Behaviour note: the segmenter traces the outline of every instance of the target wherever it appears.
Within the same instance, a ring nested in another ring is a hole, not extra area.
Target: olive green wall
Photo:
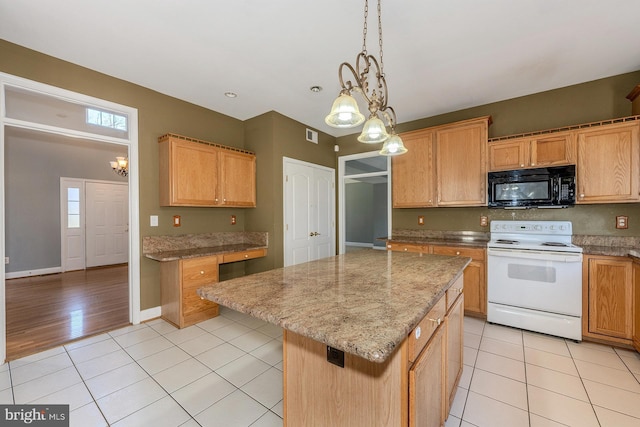
[[[6,73],[136,108],[138,109],[139,126],[140,236],[165,235],[244,230],[246,210],[227,208],[175,208],[159,206],[158,170],[158,137],[169,132],[236,147],[244,147],[244,123],[224,115],[159,93],[125,81],[109,76],[0,40],[0,72]],[[141,257],[141,309],[156,307],[160,304],[159,275],[159,263]],[[221,277],[227,277],[244,273],[242,263],[226,265],[221,271]],[[183,225],[177,229],[172,226],[172,215],[181,215]],[[159,227],[149,227],[149,215],[159,215]],[[236,214],[238,222],[236,226],[230,226],[230,214]]]
[[[336,158],[334,150],[335,137],[319,132],[317,145],[306,140],[306,125],[275,112],[270,112],[245,121],[245,148],[255,152],[257,157],[257,208],[247,211],[245,228],[249,231],[269,231],[269,248],[267,257],[247,262],[247,273],[262,271],[283,266],[284,262],[283,251],[284,236],[283,231],[283,158],[287,157],[336,169]]]
[[[397,125],[399,133],[482,116],[492,116],[493,123],[489,128],[489,138],[561,127],[631,115],[631,103],[626,97],[640,81],[640,71],[634,72],[581,84],[458,111]],[[488,227],[479,226],[480,215],[487,215],[490,220],[511,219],[514,212],[516,219],[555,220],[572,220],[576,234],[640,236],[640,203],[633,204],[583,205],[561,210],[539,210],[515,211],[481,208],[439,208],[417,209],[393,209],[393,228],[488,231]],[[371,151],[371,147],[358,143],[355,134],[337,138],[341,155]],[[629,230],[615,230],[615,215],[625,215],[629,217]],[[425,215],[425,225],[421,227],[417,223],[418,215]],[[401,107],[397,110],[401,117]]]
[[[319,133],[319,144],[313,144],[305,140],[305,125],[273,111],[243,122],[224,115],[110,76],[106,75],[0,40],[0,71],[136,108],[139,116],[140,236],[197,233],[216,231],[269,231],[269,254],[267,258],[223,266],[220,273],[223,279],[249,272],[262,271],[283,265],[283,187],[282,180],[283,156],[335,168],[338,156],[360,152],[371,151],[372,147],[357,143],[355,135],[339,138],[340,152],[336,154],[333,150],[336,139],[326,134]],[[169,132],[254,151],[257,156],[257,207],[253,209],[211,208],[175,208],[159,206],[157,137]],[[629,115],[632,105],[625,97],[640,81],[640,71],[620,76],[478,107],[397,125],[400,132],[491,114],[495,122],[490,128],[490,136],[496,136],[550,128]],[[556,219],[572,219],[577,233],[639,235],[640,204],[619,204],[603,206],[581,206],[559,211],[517,211],[517,218]],[[417,214],[426,215],[426,229],[483,230],[479,225],[479,215],[487,212],[491,219],[501,219],[512,212],[477,208],[437,208],[423,209],[393,210],[393,226],[397,228],[417,228]],[[159,306],[159,263],[141,257],[141,309]],[[616,231],[613,227],[614,215],[629,215],[630,230]],[[172,228],[172,215],[182,215],[182,227]],[[149,215],[159,215],[159,227],[149,227]],[[231,214],[237,215],[237,226],[230,225]]]

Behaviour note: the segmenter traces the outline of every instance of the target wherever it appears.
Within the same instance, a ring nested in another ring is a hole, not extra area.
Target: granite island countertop
[[[183,249],[162,251],[144,254],[147,258],[162,262],[184,259],[215,255],[232,253],[258,249],[266,249],[267,245],[245,243],[243,244],[230,244],[208,247],[199,247]]]
[[[355,252],[255,274],[221,282],[200,288],[197,293],[204,298],[279,326],[296,333],[374,362],[383,362],[408,335],[462,273],[471,258],[368,250]]]

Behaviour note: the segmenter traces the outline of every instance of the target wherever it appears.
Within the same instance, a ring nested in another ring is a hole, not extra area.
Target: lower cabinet
[[[634,348],[640,353],[640,259],[635,258],[633,264],[633,331],[633,335],[632,339]]]
[[[487,291],[486,268],[486,249],[482,248],[473,248],[450,246],[445,246],[433,245],[433,253],[445,255],[470,257],[472,260],[468,266],[464,269],[464,289],[465,293],[464,304],[464,314],[480,317],[486,317],[487,311]]]
[[[161,288],[162,318],[172,323],[180,329],[218,315],[219,308],[217,304],[201,298],[195,293],[199,287],[218,281],[218,256],[207,256],[166,262],[162,262],[160,267],[161,279]]]
[[[444,389],[445,377],[445,327],[440,327],[431,337],[429,342],[409,371],[409,426],[441,427],[446,417],[445,410],[446,402]]]
[[[583,334],[584,338],[621,344],[631,345],[633,336],[633,264],[630,258],[624,257],[585,255],[583,261]]]
[[[161,317],[179,328],[184,328],[194,324],[217,316],[219,311],[218,305],[208,300],[201,298],[197,293],[198,288],[219,281],[219,264],[241,261],[266,256],[266,249],[261,248],[237,252],[224,253],[219,255],[206,256],[161,262],[160,266],[161,298]]]
[[[487,310],[486,248],[473,248],[457,246],[450,246],[434,245],[411,243],[387,242],[387,250],[406,252],[415,252],[427,254],[435,254],[468,257],[472,259],[470,263],[464,270],[464,288],[465,292],[464,305],[464,314],[482,318],[486,318]]]
[[[328,346],[285,329],[283,338],[284,382],[284,426],[321,426],[344,427],[397,426],[426,427],[442,427],[448,415],[462,370],[463,336],[464,279],[462,275],[451,285],[446,294],[433,307],[385,362],[377,363],[344,352],[344,365],[340,367],[327,361]]]

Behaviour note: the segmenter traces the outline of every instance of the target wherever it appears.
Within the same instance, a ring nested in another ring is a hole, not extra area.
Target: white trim
[[[153,307],[148,309],[142,310],[140,313],[140,322],[145,322],[154,319],[159,318],[161,315],[161,306],[156,306],[158,307]]]
[[[345,242],[346,247],[347,246],[364,247],[372,248],[374,245],[371,243],[353,242]]]
[[[60,273],[62,271],[61,267],[51,267],[47,268],[32,270],[28,270],[16,272],[5,273],[5,279],[11,279],[36,276],[52,274]]]
[[[338,157],[338,225],[339,245],[339,254],[344,254],[346,251],[346,231],[345,226],[346,218],[345,203],[346,205],[345,192],[345,169],[347,161],[381,156],[377,150],[372,152],[360,153]],[[392,227],[392,199],[391,194],[392,190],[391,173],[391,157],[387,157],[387,170],[378,172],[349,175],[348,178],[360,177],[387,176],[387,235],[391,237]],[[387,249],[383,245],[381,249]],[[378,247],[373,245],[374,249]]]
[[[54,133],[70,137],[77,137],[123,145],[128,148],[129,171],[129,243],[130,247],[129,256],[129,316],[131,323],[138,324],[141,318],[140,307],[140,236],[139,203],[138,116],[137,109],[97,98],[0,72],[0,241],[0,259],[4,259],[6,251],[5,244],[4,146],[5,125]],[[126,114],[129,119],[128,139],[119,138],[28,122],[20,120],[6,118],[5,91],[6,86],[18,87],[28,91],[37,92],[70,102]],[[2,313],[0,317],[0,362],[6,360],[6,297],[4,268],[0,274],[0,305]]]

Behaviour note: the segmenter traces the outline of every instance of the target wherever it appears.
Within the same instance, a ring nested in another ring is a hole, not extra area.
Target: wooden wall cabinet
[[[486,206],[486,150],[490,117],[484,117],[400,134],[409,151],[409,155],[393,157],[392,162],[392,182],[393,190],[392,199],[394,208],[407,208],[445,206]]]
[[[446,246],[432,245],[432,253],[444,255],[470,257],[472,260],[468,266],[464,269],[464,287],[465,291],[464,306],[464,313],[474,316],[486,318],[487,310],[487,296],[486,261],[486,249],[482,248],[471,248],[451,246]]]
[[[160,206],[240,207],[256,207],[256,184],[255,155],[244,151],[215,145],[171,134],[167,134],[159,138],[159,166]]]
[[[534,168],[575,164],[577,155],[576,148],[575,135],[569,131],[561,133],[543,134],[540,135],[493,142],[489,142],[489,171],[496,171]]]
[[[437,205],[442,206],[482,206],[487,204],[487,185],[486,150],[488,134],[488,118],[438,128],[435,133]]]
[[[585,255],[583,262],[583,337],[615,343],[631,345],[633,336],[633,302],[632,261],[627,257],[613,257],[607,256]]]
[[[401,138],[405,146],[409,151],[409,155],[396,156],[392,157],[392,184],[393,208],[426,207],[435,207],[435,180],[433,150],[433,142],[434,132],[430,130],[420,130],[402,134]]]
[[[603,125],[595,128],[577,131],[577,145],[578,149],[577,164],[577,203],[605,203],[636,202],[640,201],[639,187],[640,183],[640,126],[637,122]]]

